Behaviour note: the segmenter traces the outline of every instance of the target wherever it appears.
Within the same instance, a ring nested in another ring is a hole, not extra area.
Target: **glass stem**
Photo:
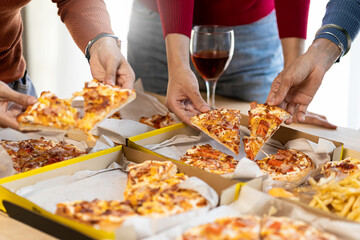
[[[212,110],[215,109],[216,109],[215,102],[215,91],[218,79],[210,79],[205,81],[206,85],[207,93],[207,103]]]

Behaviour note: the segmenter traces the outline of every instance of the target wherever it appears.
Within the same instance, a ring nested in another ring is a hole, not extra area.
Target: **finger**
[[[175,100],[168,98],[166,100],[166,105],[169,109],[172,112],[183,122],[191,126],[190,119],[192,115],[189,115],[189,114],[186,109],[183,102],[179,102]]]
[[[288,92],[291,87],[290,80],[284,76],[280,75],[277,77],[281,77],[281,80],[277,80],[280,82],[279,85],[278,89],[275,93],[274,91],[272,92],[270,98],[269,96],[269,100],[268,104],[271,105],[277,105],[284,101],[285,98]]]
[[[193,92],[193,94],[189,94],[191,95],[189,97],[196,110],[198,110],[200,112],[207,112],[211,110],[210,108],[207,104],[202,97],[199,92]]]
[[[292,116],[294,114],[296,105],[292,103],[288,103],[286,107],[286,111],[289,112]]]
[[[298,106],[296,115],[297,121],[301,123],[305,121],[305,120],[307,109],[308,106],[303,104],[299,105]]]
[[[5,91],[2,98],[7,99],[5,100],[11,101],[20,105],[26,107],[29,105],[34,104],[37,100],[35,97],[20,93],[9,88],[8,91]]]
[[[329,129],[337,129],[337,126],[333,124],[332,124],[326,120],[323,119],[323,118],[312,115],[313,116],[306,116],[304,123],[310,124],[322,127]]]
[[[8,127],[12,128],[16,130],[19,130],[20,128],[19,124],[16,119],[16,117],[12,117],[8,116],[7,115],[2,113],[0,119],[0,126],[3,127]]]

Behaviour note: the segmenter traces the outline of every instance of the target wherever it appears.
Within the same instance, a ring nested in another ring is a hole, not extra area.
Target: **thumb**
[[[209,106],[206,103],[202,97],[199,92],[196,92],[192,94],[189,97],[195,108],[197,110],[201,112],[207,112],[211,110]]]
[[[16,91],[12,90],[8,92],[7,97],[8,100],[18,104],[22,106],[26,107],[29,105],[34,104],[37,100],[35,97],[20,93]]]

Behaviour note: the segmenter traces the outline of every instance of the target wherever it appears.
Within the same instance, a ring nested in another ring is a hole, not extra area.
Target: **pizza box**
[[[174,125],[165,128],[142,134],[127,139],[127,145],[135,149],[156,155],[157,156],[161,156],[178,163],[185,164],[179,161],[178,162],[179,154],[184,154],[186,150],[197,144],[198,139],[193,136],[199,136],[200,131],[194,128],[181,123]],[[320,141],[325,142],[325,145],[330,144],[333,146],[330,156],[330,160],[337,160],[341,159],[343,148],[343,143],[322,138],[287,127],[282,125],[275,134],[271,138],[275,147],[279,145],[274,144],[277,142],[283,145],[292,140],[305,139],[309,142],[316,144]],[[173,154],[169,154],[172,148],[166,150],[166,153],[158,150],[155,153],[153,146],[156,146],[161,143],[166,146],[168,139],[175,139],[174,142],[177,141],[179,148],[174,149]],[[241,157],[236,158],[232,153],[220,144],[212,141],[218,148],[217,149],[235,157],[235,159],[241,159]],[[241,123],[242,127],[247,128],[248,126],[248,116],[242,114]],[[191,139],[188,142],[176,140],[178,136],[185,136],[185,140]],[[240,156],[245,154],[240,148]]]
[[[9,182],[4,183],[0,185],[0,201],[5,207],[9,215],[16,219],[57,237],[63,239],[88,239],[92,238],[101,239],[114,239],[119,235],[123,236],[125,235],[131,239],[136,237],[133,229],[128,227],[121,227],[114,232],[110,232],[102,231],[80,223],[55,215],[25,198],[18,195],[15,192],[20,189],[34,184],[41,181],[59,176],[68,175],[81,170],[99,170],[104,169],[110,164],[114,162],[120,162],[123,153],[129,161],[140,163],[149,160],[153,160],[166,161],[167,159],[126,147],[120,146],[97,152],[92,158],[80,159],[72,164],[36,174]],[[223,198],[229,198],[229,195],[234,198],[234,194],[227,194],[227,192],[233,193],[235,188],[238,194],[242,185],[240,182],[223,178],[188,166],[175,163],[180,171],[185,173],[190,176],[195,176],[203,180],[215,190]],[[227,201],[234,201],[232,199]]]

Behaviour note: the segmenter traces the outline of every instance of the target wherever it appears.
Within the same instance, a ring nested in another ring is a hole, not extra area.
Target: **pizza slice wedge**
[[[59,131],[65,131],[73,127],[79,119],[79,114],[77,110],[71,106],[72,99],[59,99],[55,94],[48,91],[43,91],[35,104],[31,105],[21,114],[16,118],[19,123],[21,131],[25,130],[30,131],[44,130]]]
[[[216,109],[208,112],[199,114],[191,118],[191,124],[207,134],[209,136],[232,151],[233,152],[238,155],[240,147],[240,123],[241,115],[239,110],[220,109]]]
[[[85,88],[84,86],[83,91],[74,93],[74,97],[82,97],[84,100],[84,113],[82,118],[76,123],[76,128],[81,130],[85,132],[89,132],[92,129],[104,119],[109,117],[136,98],[136,94],[134,90],[126,89],[122,89],[118,86],[114,86],[102,83],[95,79],[90,82],[85,83]]]
[[[255,157],[260,149],[266,142],[279,128],[282,123],[286,120],[291,117],[290,113],[277,106],[270,106],[266,104],[257,104],[257,102],[253,102],[249,104],[251,108],[249,112],[249,121],[250,137],[245,137],[243,140],[246,154],[249,159],[254,160]]]

